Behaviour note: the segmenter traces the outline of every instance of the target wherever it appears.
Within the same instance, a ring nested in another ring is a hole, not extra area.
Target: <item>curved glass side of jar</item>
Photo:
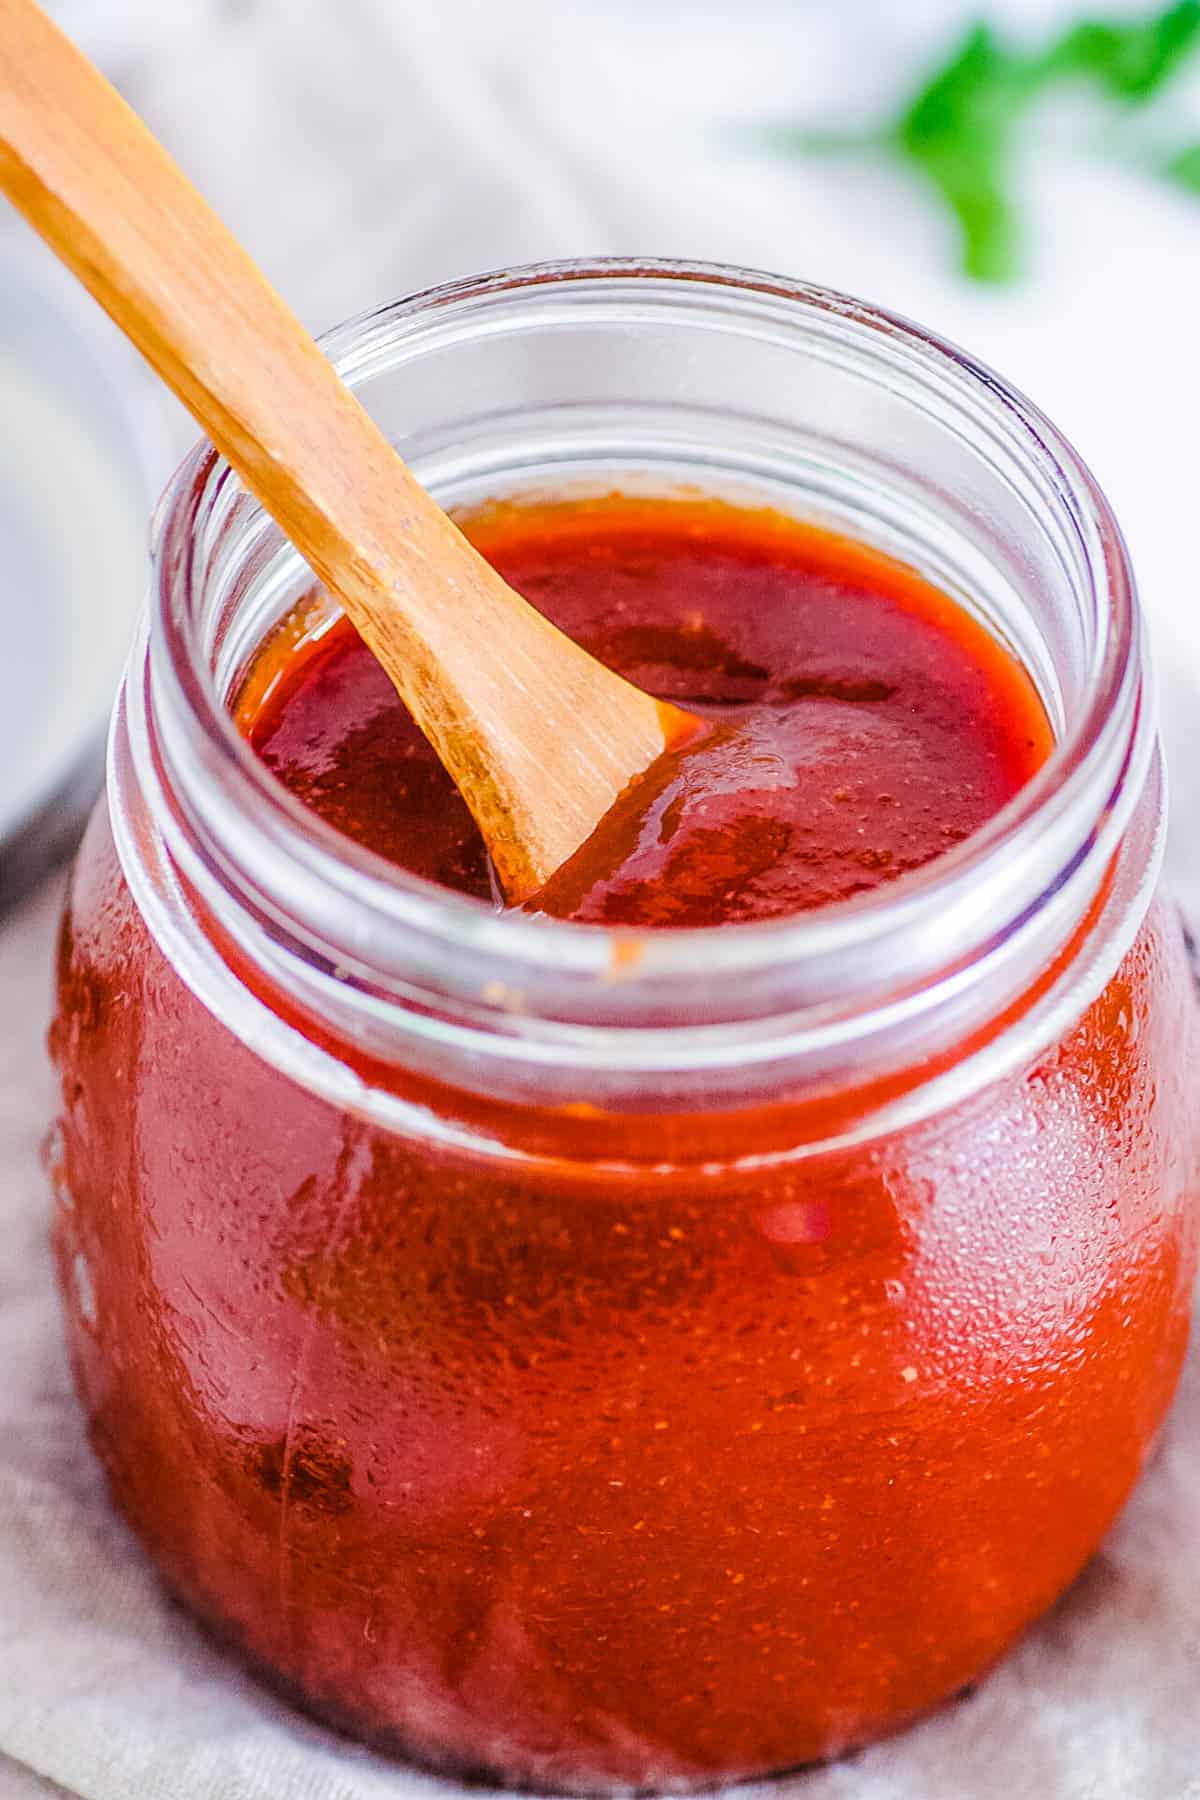
[[[239,761],[217,718],[246,650],[295,586],[279,551],[211,464],[186,469],[163,522],[157,610],[114,725],[109,796],[80,853],[63,926],[54,1050],[63,1085],[55,1237],[77,1379],[116,1499],[176,1592],[277,1684],[359,1736],[448,1769],[582,1792],[702,1785],[824,1758],[889,1730],[975,1679],[1074,1577],[1126,1499],[1168,1407],[1184,1350],[1195,1261],[1197,1106],[1183,1079],[1198,1021],[1175,917],[1153,891],[1163,807],[1123,553],[1102,501],[1044,422],[990,388],[975,421],[991,467],[1011,426],[1013,545],[972,488],[928,564],[993,597],[1055,712],[1062,748],[1040,789],[922,884],[793,928],[661,936],[627,984],[611,981],[611,936],[555,926],[538,939],[332,849]],[[786,343],[803,393],[838,416],[824,480],[849,467],[881,518],[956,513],[943,455],[897,476],[872,431],[912,380],[927,424],[952,379],[975,401],[984,378],[940,347],[851,303],[716,271],[536,271],[434,297],[358,328],[341,346],[351,367],[399,384],[426,344],[466,363],[480,417],[466,430],[441,379],[442,458],[519,487],[496,443],[516,436],[539,483],[638,463],[626,399],[610,419],[598,391],[567,406],[553,381],[578,381],[572,294],[589,295],[585,329],[599,334],[608,280],[622,342],[666,283],[672,325]],[[901,365],[879,403],[836,407],[804,331],[815,313],[835,320],[830,369],[880,327]],[[552,419],[501,407],[486,357],[515,289],[548,313],[524,349]],[[706,430],[745,450],[745,420],[708,397]],[[484,1000],[474,963],[502,990],[524,989],[521,1008]],[[635,371],[652,388],[658,351]]]
[[[65,923],[55,1052],[65,1089],[56,1240],[77,1380],[116,1500],[176,1592],[262,1670],[323,1716],[388,1749],[510,1782],[584,1791],[707,1783],[824,1758],[889,1730],[978,1677],[1077,1574],[1127,1497],[1165,1415],[1184,1351],[1195,1260],[1196,1177],[1180,1048],[1194,1027],[1175,922],[1156,904],[1116,976],[1061,1043],[948,1111],[870,1142],[808,1158],[617,1169],[570,1159],[522,1166],[389,1131],[316,1097],[250,1051],[190,993],[145,931],[100,815],[81,854]]]

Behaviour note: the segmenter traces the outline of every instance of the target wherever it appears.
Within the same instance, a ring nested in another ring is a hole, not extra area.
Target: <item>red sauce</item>
[[[410,1101],[412,1125],[397,1130],[297,1085],[201,1003],[147,933],[99,811],[80,855],[64,924],[53,1045],[62,1085],[55,1240],[77,1380],[116,1500],[172,1586],[205,1621],[306,1706],[385,1748],[509,1782],[590,1791],[715,1782],[828,1756],[887,1732],[976,1679],[1076,1575],[1127,1497],[1170,1401],[1184,1349],[1195,1260],[1194,1012],[1176,923],[1154,905],[1119,969],[1059,1040],[915,1124],[844,1135],[840,1096],[821,1091],[701,1109],[648,1092],[641,1112],[553,1106],[435,1082],[416,1054],[370,1076]],[[618,857],[563,898],[563,911],[657,923],[767,916],[861,892],[934,856],[1002,805],[1048,750],[1047,724],[1019,667],[951,602],[883,558],[764,515],[617,501],[597,508],[494,512],[471,528],[512,579],[594,649],[647,685],[770,740],[769,780],[737,766],[716,802],[682,769],[649,804]],[[427,877],[488,898],[489,874],[474,828],[381,677],[345,629],[311,646],[281,636],[251,673],[241,711],[261,752],[291,788],[340,828]]]
[[[606,924],[694,927],[772,918],[846,900],[919,867],[964,838],[1003,806],[1044,760],[1052,746],[1048,720],[1027,674],[981,625],[913,572],[876,552],[777,515],[702,502],[614,500],[494,509],[468,522],[468,533],[511,583],[591,652],[641,686],[698,714],[707,724],[700,738],[663,762],[532,904],[561,917]],[[487,900],[493,893],[486,852],[468,811],[373,657],[342,622],[297,655],[288,637],[268,697],[240,709],[258,753],[291,791],[341,830],[419,875]]]

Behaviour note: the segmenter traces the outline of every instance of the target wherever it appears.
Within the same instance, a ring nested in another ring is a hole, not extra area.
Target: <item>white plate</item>
[[[0,238],[0,905],[9,902],[69,844],[98,786],[106,721],[145,586],[147,522],[157,488],[169,472],[165,436],[152,379],[133,351],[50,257],[23,232],[5,229]]]

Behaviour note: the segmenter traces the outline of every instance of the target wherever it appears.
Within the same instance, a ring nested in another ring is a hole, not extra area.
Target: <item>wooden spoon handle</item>
[[[690,722],[603,668],[506,586],[423,489],[261,272],[126,103],[32,0],[0,0],[0,187],[146,356],[333,593],[381,663],[470,804],[511,900],[527,898],[584,841],[615,799]]]

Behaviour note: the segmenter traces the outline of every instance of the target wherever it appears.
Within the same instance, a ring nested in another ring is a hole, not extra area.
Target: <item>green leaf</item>
[[[1200,42],[1200,0],[1183,0],[1147,20],[1125,23],[1088,19],[1075,24],[1044,54],[1043,63],[1047,80],[1075,76],[1094,80],[1113,97],[1137,103],[1150,99],[1177,73]]]
[[[1010,281],[1019,269],[1019,236],[1016,214],[1006,189],[1017,126],[1036,89],[1038,78],[1027,59],[1006,49],[986,24],[973,27],[949,61],[917,95],[894,128],[894,141],[907,159],[918,168],[953,212],[960,228],[962,268],[973,279],[990,282]]]
[[[1174,154],[1164,166],[1163,171],[1168,179],[1200,197],[1200,143],[1195,143]]]
[[[896,135],[906,150],[915,156],[964,144],[994,152],[1004,144],[1031,91],[1031,66],[1026,59],[1005,49],[989,26],[976,24],[943,68],[920,90],[897,124]]]
[[[843,140],[835,133],[775,132],[776,146],[801,151],[883,148],[900,157],[927,182],[958,222],[962,270],[977,281],[1006,282],[1020,272],[1020,219],[1010,191],[1019,135],[1031,108],[1047,88],[1082,81],[1098,87],[1105,97],[1134,106],[1153,97],[1200,47],[1200,0],[1178,0],[1148,17],[1135,21],[1084,17],[1037,53],[1007,45],[986,22],[975,23],[945,61],[923,84],[892,125],[881,132],[847,134]],[[1200,194],[1200,147],[1182,150],[1162,170],[1169,178]]]
[[[1014,280],[1021,268],[1021,237],[1015,208],[992,169],[985,165],[975,167],[965,160],[953,165],[924,165],[958,222],[961,240],[961,267],[967,276],[981,283],[1004,284]]]

